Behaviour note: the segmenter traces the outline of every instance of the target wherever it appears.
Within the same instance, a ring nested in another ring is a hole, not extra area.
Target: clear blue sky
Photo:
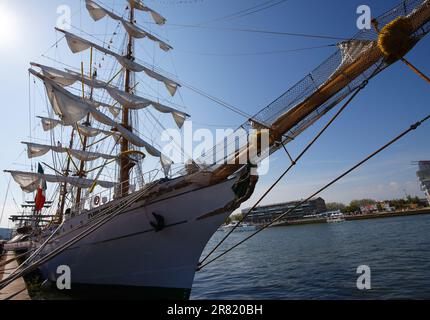
[[[147,4],[167,17],[169,25],[160,27],[149,24],[147,15],[137,14],[139,22],[168,39],[175,49],[171,54],[157,53],[154,60],[149,60],[149,54],[157,49],[146,40],[138,40],[145,49],[140,58],[146,62],[155,63],[177,75],[181,79],[252,114],[264,107],[298,81],[333,52],[333,47],[292,53],[252,54],[332,44],[335,40],[326,40],[173,26],[169,24],[199,24],[262,3],[264,0],[173,0],[151,1],[147,0]],[[430,87],[403,65],[397,63],[375,79],[295,169],[264,203],[278,202],[303,198],[429,112]],[[72,24],[94,34],[102,34],[106,29],[112,31],[115,25],[104,21],[93,24],[80,0],[60,1],[0,0],[0,7],[7,8],[8,20],[15,25],[12,39],[0,31],[0,54],[2,81],[1,90],[3,117],[1,132],[2,155],[0,162],[0,169],[24,169],[20,164],[27,164],[20,141],[29,137],[28,92],[28,69],[30,61],[41,61],[40,54],[47,52],[77,66],[79,58],[71,55],[63,44],[53,51],[49,49],[59,36],[53,30],[56,24],[58,5],[69,4],[74,14]],[[411,161],[430,159],[429,141],[430,125],[426,125],[406,138],[322,195],[328,201],[348,202],[357,198],[372,198],[379,199],[403,197],[406,193],[423,197]],[[356,33],[356,8],[364,2],[356,0],[305,1],[291,0],[270,9],[229,21],[214,22],[209,26],[220,27],[249,28],[289,32],[317,34],[346,38]],[[245,120],[185,88],[175,102],[186,105],[196,128],[213,125],[236,127]],[[255,196],[259,195],[289,164],[286,156],[280,153],[273,156],[270,175],[262,177]],[[426,73],[430,74],[428,59],[430,48],[430,38],[425,38],[407,57]],[[300,137],[290,148],[294,155],[322,127],[324,119]],[[366,1],[376,16],[397,4],[396,0]],[[102,2],[122,13],[126,0],[106,0]],[[9,177],[1,172],[0,194],[4,196]],[[13,196],[19,204],[23,196],[18,188],[12,184]],[[13,213],[15,206],[9,197],[5,214]],[[2,224],[7,225],[4,218]]]

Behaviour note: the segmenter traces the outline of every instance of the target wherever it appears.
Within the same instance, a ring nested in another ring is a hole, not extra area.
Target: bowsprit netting
[[[249,137],[252,129],[269,129],[277,142],[290,142],[358,88],[363,83],[367,81],[389,66],[378,46],[378,32],[372,28],[371,30],[362,30],[349,40],[339,43],[336,52],[298,83],[240,127],[232,137],[226,139],[211,150],[195,161],[200,169],[214,171],[218,169],[230,159],[235,157],[249,148],[250,141]],[[378,26],[382,27],[399,17],[405,17],[409,19],[413,31],[410,36],[415,38],[417,42],[430,31],[430,0],[407,0],[375,19]],[[278,150],[281,144],[272,141],[268,155]]]

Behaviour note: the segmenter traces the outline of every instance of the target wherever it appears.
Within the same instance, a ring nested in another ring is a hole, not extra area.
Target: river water
[[[191,299],[363,299],[430,299],[430,215],[417,216],[343,222],[345,223],[295,226],[268,229],[201,271],[196,276]],[[370,268],[371,275],[370,279],[371,289],[364,291],[357,289],[357,266],[365,265]],[[221,247],[221,251],[230,247],[250,233],[233,233],[231,238]],[[206,253],[226,234],[218,231],[207,246]]]

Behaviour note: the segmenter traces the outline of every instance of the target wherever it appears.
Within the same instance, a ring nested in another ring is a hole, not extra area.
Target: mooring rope
[[[19,255],[15,256],[15,257],[0,263],[0,267],[3,267],[11,263],[12,262],[17,260],[27,255],[28,253],[29,252],[24,252],[26,253],[23,253]]]
[[[147,191],[154,187],[154,184],[136,193],[123,201],[124,202],[114,207],[115,210],[107,215],[103,218],[74,237],[41,258],[35,262],[25,268],[23,264],[16,271],[6,279],[0,281],[0,289],[2,289],[17,279],[37,269],[41,265],[54,258],[73,245],[98,229],[116,217],[132,204],[138,199],[144,195]],[[111,208],[107,208],[106,213],[113,209]],[[22,267],[24,267],[22,270],[18,270]]]
[[[200,266],[196,271],[199,271],[216,261],[244,243],[254,237],[261,232],[270,227],[298,208],[330,187],[343,178],[348,175],[383,151],[402,138],[419,127],[424,123],[430,119],[430,114],[424,118],[411,126],[380,148],[343,173],[320,189],[304,200],[299,203],[293,208],[278,216],[278,217],[238,243],[229,249],[225,251],[206,263]]]

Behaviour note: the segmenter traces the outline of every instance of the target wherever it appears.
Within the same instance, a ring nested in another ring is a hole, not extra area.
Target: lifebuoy
[[[101,196],[97,196],[95,197],[93,202],[95,206],[98,206],[99,205],[101,200],[100,197]]]

